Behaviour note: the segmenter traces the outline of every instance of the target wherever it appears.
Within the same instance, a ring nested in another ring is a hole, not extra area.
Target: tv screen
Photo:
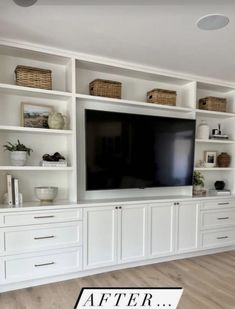
[[[131,114],[115,112],[111,112],[92,110],[85,110],[86,157],[86,190],[99,190],[116,189],[139,188],[183,186],[188,186],[192,185],[192,179],[194,156],[195,120]]]

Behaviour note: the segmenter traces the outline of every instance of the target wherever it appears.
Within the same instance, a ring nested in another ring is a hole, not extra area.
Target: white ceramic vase
[[[48,125],[50,129],[63,129],[65,124],[65,122],[64,118],[62,114],[57,112],[52,112],[54,113],[50,113],[48,119]]]
[[[14,166],[24,166],[26,162],[27,156],[27,152],[25,151],[12,151],[14,152],[10,152],[10,156],[11,164]]]
[[[197,139],[209,139],[210,131],[209,126],[205,120],[202,120],[197,129]]]

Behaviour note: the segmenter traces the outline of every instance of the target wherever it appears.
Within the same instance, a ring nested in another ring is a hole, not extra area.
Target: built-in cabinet
[[[147,226],[146,223],[146,205],[132,205],[130,206],[110,206],[89,208],[84,210],[84,221],[85,219],[84,233],[86,246],[84,252],[84,268],[87,269],[101,267],[140,260],[146,257]]]
[[[199,204],[196,202],[178,202],[177,209],[177,232],[176,234],[178,235],[177,240],[177,251],[178,253],[183,252],[188,252],[193,250],[197,250],[198,246],[198,237],[199,229],[198,231],[199,215]]]
[[[164,203],[160,204],[153,204],[149,205],[148,214],[148,219],[149,235],[148,239],[149,245],[149,256],[152,258],[169,255],[174,253],[175,247],[174,239],[175,235],[175,228],[176,224],[175,219],[175,207],[174,203]]]
[[[84,210],[84,241],[86,245],[84,249],[84,269],[88,269],[93,268],[109,266],[117,264],[117,254],[118,220],[118,209],[115,207],[103,206],[105,207],[96,207],[88,208]]]
[[[235,158],[235,85],[203,82],[175,73],[169,76],[163,75],[153,68],[142,68],[129,64],[118,65],[108,60],[102,64],[99,60],[77,56],[73,53],[51,50],[47,48],[23,47],[17,44],[0,43],[0,102],[1,106],[0,123],[0,140],[1,144],[18,139],[34,150],[25,167],[12,166],[7,152],[0,152],[0,199],[6,191],[6,172],[20,179],[20,190],[23,194],[25,204],[19,209],[4,209],[2,204],[0,209],[0,291],[14,289],[17,282],[24,287],[42,283],[39,279],[46,283],[81,276],[115,268],[161,261],[165,259],[197,254],[202,249],[204,253],[214,249],[229,248],[235,245],[235,201],[233,197],[204,199],[182,198],[192,194],[192,187],[163,188],[151,190],[122,190],[115,192],[87,192],[85,186],[85,151],[84,112],[87,108],[139,114],[196,119],[198,125],[201,120],[207,120],[211,129],[221,123],[223,132],[231,138],[225,141],[196,140],[195,155],[195,164],[203,159],[204,151],[227,152]],[[51,105],[55,110],[67,116],[68,126],[63,130],[21,127],[21,102]],[[47,90],[16,86],[14,79],[14,69],[18,64],[51,69],[53,78],[53,90]],[[122,99],[104,98],[89,95],[89,83],[96,78],[112,79],[122,82]],[[235,193],[234,180],[235,165],[233,159],[230,168],[216,168],[196,167],[205,174],[206,187],[213,187],[215,180],[224,180],[228,189]],[[177,90],[177,101],[175,106],[151,104],[146,102],[146,92],[154,88]],[[225,97],[229,100],[227,113],[204,111],[198,109],[197,100],[208,95]],[[35,203],[34,186],[58,186],[59,193],[54,206],[41,206]],[[39,162],[44,153],[52,153],[60,151],[68,160],[68,166],[63,168],[39,166]],[[107,202],[108,198],[115,199],[115,202]],[[79,198],[86,201],[76,204]],[[94,201],[101,198],[103,202]],[[94,202],[86,202],[91,198]],[[181,197],[174,198],[174,194]]]
[[[147,205],[132,205],[128,206],[118,206],[118,218],[119,222],[118,235],[119,242],[118,243],[118,262],[121,263],[131,262],[137,260],[141,260],[146,258],[147,246]]]

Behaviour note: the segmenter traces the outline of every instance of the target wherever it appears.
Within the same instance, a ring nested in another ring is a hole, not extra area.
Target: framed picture
[[[47,105],[43,105],[31,103],[23,103],[22,101],[21,106],[21,125],[25,127],[40,128],[48,128],[48,119],[49,113],[53,112],[53,106]]]
[[[216,166],[217,154],[216,152],[212,151],[205,151],[205,167],[214,167]]]

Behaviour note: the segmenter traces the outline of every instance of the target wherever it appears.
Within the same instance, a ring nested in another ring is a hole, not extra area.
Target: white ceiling
[[[235,82],[235,0],[229,0],[140,0],[39,0],[34,6],[27,8],[22,8],[14,4],[13,0],[0,0],[0,38],[51,46],[78,52],[123,60],[146,65],[154,66],[163,69],[170,70]],[[195,22],[202,16],[211,13],[219,13],[227,15],[230,19],[230,23],[226,28],[215,31],[202,31],[195,26]]]

